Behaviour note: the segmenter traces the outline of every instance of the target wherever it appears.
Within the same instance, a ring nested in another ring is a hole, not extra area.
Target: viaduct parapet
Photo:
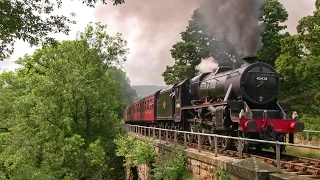
[[[178,149],[182,151],[187,158],[187,168],[189,172],[191,172],[194,177],[200,180],[214,180],[214,173],[217,167],[224,167],[227,173],[231,176],[231,180],[284,180],[303,179],[312,180],[305,177],[301,177],[294,174],[282,173],[277,173],[277,168],[259,159],[250,157],[245,159],[240,159],[219,155],[216,158],[214,154],[215,153],[203,151],[199,152],[197,149],[189,148],[184,148],[178,145],[170,144],[163,141],[158,140],[154,140],[153,142],[156,153],[161,155]],[[142,180],[150,180],[149,169],[145,165],[141,165],[134,171],[137,171],[137,179]],[[137,139],[146,142],[151,139],[128,132],[128,135],[136,137]]]

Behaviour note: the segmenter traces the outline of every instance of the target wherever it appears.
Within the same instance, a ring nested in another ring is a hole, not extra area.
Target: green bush
[[[220,166],[217,167],[214,172],[213,177],[212,179],[215,180],[231,180],[231,178],[230,174],[226,171],[224,167],[220,165]]]
[[[153,148],[153,144],[150,142],[145,142],[137,140],[133,137],[129,136],[118,136],[114,141],[117,146],[116,155],[119,156],[125,157],[125,166],[129,165],[135,167],[141,164],[145,164],[150,167],[151,167],[153,162],[154,162],[156,156],[154,151]]]
[[[186,161],[185,157],[182,153],[181,151],[176,151],[170,153],[166,155],[162,155],[161,157],[158,156],[156,160],[156,166],[153,170],[154,174],[153,177],[157,180],[183,180],[189,178],[190,178],[186,166]]]

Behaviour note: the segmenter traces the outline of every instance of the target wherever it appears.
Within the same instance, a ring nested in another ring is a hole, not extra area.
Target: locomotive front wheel
[[[189,134],[188,132],[187,137],[187,141],[192,143],[195,142],[195,135],[193,134]],[[190,130],[189,128],[190,132],[195,132],[195,127],[194,126],[190,126]]]
[[[262,151],[262,145],[260,144],[256,144],[255,146],[256,152],[260,154]]]
[[[284,145],[280,145],[280,154],[283,154],[285,152],[286,148],[286,146]],[[285,142],[285,139],[284,138],[280,138],[279,141],[281,142]],[[275,146],[274,144],[273,149],[276,154],[276,145]]]
[[[202,146],[205,142],[206,138],[205,136],[200,136],[200,143]],[[195,142],[198,143],[198,135],[196,135],[195,138]],[[201,133],[206,133],[208,132],[204,129],[202,129]],[[198,130],[197,132],[199,132]]]
[[[240,152],[240,149],[243,153],[247,152],[248,148],[248,143],[247,141],[239,140],[235,140],[235,145],[238,152]],[[242,132],[238,132],[238,136],[242,138],[244,137],[243,133]]]
[[[226,150],[230,149],[232,140],[231,139],[223,138],[221,140],[221,147],[225,150]]]
[[[208,141],[210,145],[210,146],[214,148],[215,147],[214,138],[213,136],[208,136]],[[216,137],[217,139],[217,145],[219,148],[219,144],[221,144],[221,138]]]

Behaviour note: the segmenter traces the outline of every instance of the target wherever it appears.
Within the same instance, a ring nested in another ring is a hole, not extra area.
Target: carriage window
[[[176,88],[175,91],[175,96],[178,100],[179,98],[179,88]]]
[[[148,111],[148,100],[145,101],[146,111]]]
[[[149,102],[149,110],[152,111],[153,104],[151,99]]]
[[[146,104],[147,107],[147,111],[149,111],[149,98],[147,101],[147,106]]]

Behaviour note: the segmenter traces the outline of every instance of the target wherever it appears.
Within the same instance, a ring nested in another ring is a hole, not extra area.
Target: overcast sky
[[[184,30],[192,14],[194,9],[198,7],[201,0],[128,0],[124,5],[114,6],[110,3],[107,5],[98,5],[95,9],[87,7],[77,0],[75,1],[65,1],[63,7],[56,12],[68,15],[70,11],[75,12],[77,24],[71,27],[72,31],[69,36],[63,35],[54,35],[58,40],[71,40],[75,38],[77,31],[83,31],[88,22],[100,21],[108,25],[109,32],[113,34],[117,32],[122,33],[124,38],[128,41],[128,46],[130,49],[130,53],[128,56],[128,61],[124,64],[124,68],[130,80],[132,85],[142,84],[145,85],[164,85],[163,79],[161,75],[167,65],[172,65],[175,61],[171,58],[170,51],[171,47],[180,39],[180,32]],[[315,10],[314,3],[315,0],[280,0],[283,4],[289,13],[289,19],[287,23],[289,33],[296,33],[295,29],[298,22],[302,17],[311,14]],[[18,66],[12,62],[27,53],[31,54],[36,48],[30,48],[28,44],[19,40],[15,45],[15,51],[13,55],[10,59],[0,63],[1,70],[12,70]]]

